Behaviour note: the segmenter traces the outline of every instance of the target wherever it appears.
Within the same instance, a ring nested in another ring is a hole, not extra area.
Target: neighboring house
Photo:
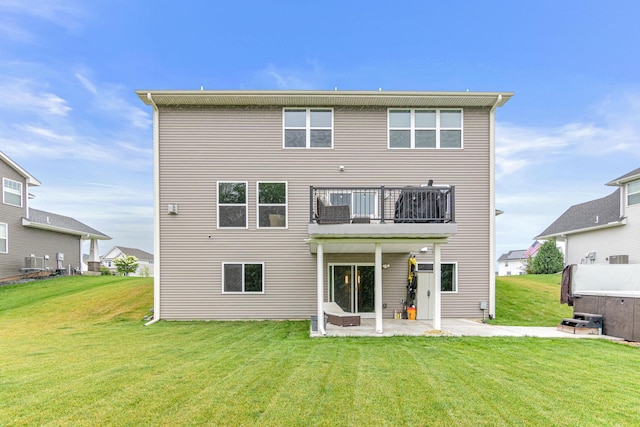
[[[557,244],[564,244],[565,264],[591,264],[640,263],[640,167],[606,184],[618,188],[608,196],[584,203],[572,206],[536,238],[541,239],[556,239]]]
[[[154,265],[154,255],[139,249],[115,246],[104,255],[101,258],[101,265],[110,269],[114,274],[117,273],[117,268],[113,262],[116,258],[128,256],[135,256],[138,260],[138,267],[136,272],[130,274],[130,276],[137,276],[146,277],[153,276]]]
[[[0,206],[0,278],[8,278],[31,272],[63,270],[81,271],[82,242],[90,239],[92,254],[95,262],[90,264],[94,271],[99,271],[99,265],[97,249],[99,240],[108,240],[110,237],[72,218],[44,211],[29,208],[29,199],[33,197],[29,192],[29,188],[40,185],[39,181],[0,151],[0,176],[2,176],[2,202]]]
[[[525,263],[527,258],[525,255],[526,250],[513,250],[501,255],[498,259],[498,271],[497,275],[501,276],[520,275],[525,274]]]
[[[523,250],[513,250],[501,255],[498,259],[498,270],[497,275],[502,276],[519,275],[526,274],[526,264],[529,257],[534,258],[540,246],[540,242],[536,241],[527,249]]]
[[[376,331],[382,332],[382,318],[393,318],[407,297],[408,261],[413,253],[432,287],[434,327],[438,328],[440,317],[483,318],[483,314],[495,315],[494,158],[494,112],[508,101],[513,93],[342,91],[137,91],[139,98],[154,109],[155,243],[155,282],[154,319],[296,319],[317,315],[321,318],[323,302],[336,302],[344,311],[375,319]]]

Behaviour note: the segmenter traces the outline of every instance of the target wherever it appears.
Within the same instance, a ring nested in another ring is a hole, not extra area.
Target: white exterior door
[[[416,308],[417,308],[416,319],[419,320],[433,320],[435,309],[435,282],[434,273],[432,272],[417,271]]]

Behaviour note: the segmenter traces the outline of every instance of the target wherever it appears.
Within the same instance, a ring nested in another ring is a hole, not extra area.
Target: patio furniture
[[[332,324],[343,327],[348,326],[360,326],[361,322],[360,316],[352,313],[345,312],[337,303],[333,302],[327,302],[323,304],[323,310],[327,317],[327,321]]]
[[[317,200],[317,215],[318,213],[317,222],[319,224],[332,224],[349,223],[351,218],[350,207],[347,205],[335,205],[337,206],[328,205],[319,197]]]

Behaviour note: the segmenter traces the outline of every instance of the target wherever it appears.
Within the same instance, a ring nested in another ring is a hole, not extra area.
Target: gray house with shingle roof
[[[101,258],[101,265],[110,269],[114,274],[118,271],[113,261],[117,258],[127,256],[133,256],[137,258],[138,262],[138,267],[136,271],[130,275],[132,276],[139,276],[146,277],[153,276],[154,264],[154,257],[151,253],[135,248],[131,248],[120,246],[115,246],[107,252]]]
[[[508,252],[501,255],[497,260],[498,264],[498,268],[497,275],[501,276],[520,275],[525,273],[524,268],[524,263],[527,258],[526,254],[526,249],[521,250],[512,250]]]
[[[92,257],[97,264],[92,264],[99,272],[99,262],[97,256],[98,240],[111,240],[109,236],[73,218],[53,213],[30,208],[29,201],[33,196],[29,193],[29,188],[40,185],[39,181],[0,151],[0,175],[2,179],[2,200],[0,204],[0,279],[14,277],[33,272],[45,272],[59,270],[70,271],[68,270],[81,271],[81,264],[82,241],[91,240]]]
[[[540,234],[535,239],[554,239],[565,246],[565,263],[570,264],[640,263],[640,167],[613,180],[605,185],[618,187],[613,193],[605,197],[572,206]]]

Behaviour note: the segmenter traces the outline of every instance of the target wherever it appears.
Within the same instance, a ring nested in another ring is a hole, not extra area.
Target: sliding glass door
[[[330,294],[331,300],[337,303],[345,312],[360,313],[365,313],[374,312],[375,267],[373,265],[361,264],[334,264],[330,266]]]

